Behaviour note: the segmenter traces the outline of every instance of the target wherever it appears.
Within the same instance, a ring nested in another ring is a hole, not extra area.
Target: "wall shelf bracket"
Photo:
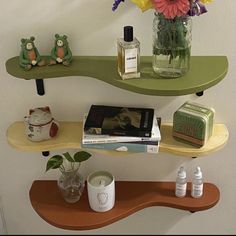
[[[35,80],[36,82],[37,91],[38,95],[43,96],[45,94],[44,83],[43,79],[37,79]]]
[[[50,152],[48,151],[44,151],[43,150],[42,155],[45,157],[49,156]]]
[[[201,92],[197,92],[196,95],[200,97],[203,96],[204,92],[205,91],[199,91]]]

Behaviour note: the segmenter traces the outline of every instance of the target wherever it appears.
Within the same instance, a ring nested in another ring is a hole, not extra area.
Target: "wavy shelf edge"
[[[57,182],[52,180],[36,180],[33,183],[29,192],[30,200],[33,207],[40,217],[50,224],[60,228],[74,230],[90,230],[106,226],[145,208],[153,206],[164,206],[194,212],[206,210],[216,205],[220,198],[220,191],[213,183],[204,183],[203,196],[200,198],[195,199],[190,196],[191,186],[189,181],[187,185],[187,195],[183,198],[179,198],[175,196],[175,182],[149,182],[145,181],[141,182],[137,181],[115,181],[116,196],[115,205],[111,210],[102,213],[94,212],[89,206],[86,185],[80,200],[75,204],[66,203],[62,197],[57,186]]]
[[[122,80],[118,74],[117,69],[117,60],[115,56],[74,56],[72,63],[68,68],[62,65],[58,65],[39,67],[33,67],[30,71],[26,71],[19,66],[19,57],[17,56],[7,60],[5,64],[7,72],[14,77],[24,79],[42,79],[72,76],[85,76],[97,79],[112,85],[116,87],[137,93],[158,96],[177,96],[201,92],[213,86],[221,81],[227,73],[228,69],[228,61],[226,56],[191,56],[191,67],[189,72],[183,77],[175,79],[164,79],[156,76],[152,69],[152,56],[141,56],[141,79],[136,79]],[[45,60],[49,61],[49,56],[43,56]]]
[[[25,129],[24,122],[18,121],[13,123],[8,127],[6,135],[8,143],[13,147],[19,150],[24,151],[38,152],[48,151],[67,148],[73,148],[77,149],[81,148],[82,122],[59,122],[60,126],[58,136],[50,140],[38,142],[33,142],[27,139],[25,133]],[[213,129],[213,133],[212,137],[208,140],[207,144],[200,148],[197,148],[192,146],[175,140],[172,136],[172,123],[163,123],[161,126],[161,134],[162,138],[160,144],[159,151],[188,157],[198,157],[208,155],[224,147],[229,137],[229,133],[226,126],[223,124],[214,124]],[[124,152],[105,150],[93,149],[89,149],[89,150],[104,154],[113,155],[118,155],[137,154],[134,152]]]
[[[185,156],[190,157],[196,157],[205,156],[217,151],[223,148],[226,144],[228,140],[229,136],[229,132],[227,128],[224,124],[214,124],[213,127],[213,131],[212,135],[205,145],[204,146],[200,148],[194,147],[188,144],[183,143],[176,140],[172,137],[172,123],[164,123],[162,127],[161,125],[161,130],[162,138],[160,146],[160,151],[177,155]]]

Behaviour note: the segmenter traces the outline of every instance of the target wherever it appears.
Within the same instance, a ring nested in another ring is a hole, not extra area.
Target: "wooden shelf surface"
[[[19,66],[19,57],[17,56],[6,61],[6,69],[9,74],[17,78],[26,79],[43,79],[73,76],[86,76],[98,79],[114,86],[137,93],[160,96],[175,96],[198,93],[203,91],[219,83],[225,76],[228,70],[228,61],[226,56],[191,56],[191,64],[190,71],[183,77],[175,79],[167,79],[159,77],[153,72],[152,65],[152,56],[141,56],[141,79],[136,79],[122,80],[118,74],[117,69],[117,58],[114,56],[74,56],[72,63],[69,67],[57,64],[52,66],[34,67],[30,71],[26,71]],[[50,61],[48,56],[42,56],[46,61]]]
[[[86,185],[80,200],[76,203],[71,204],[65,202],[61,195],[57,186],[57,182],[52,180],[35,180],[32,185],[29,193],[31,204],[40,217],[50,224],[60,228],[74,230],[88,230],[103,227],[117,221],[145,208],[152,206],[164,206],[194,212],[206,210],[216,205],[220,197],[220,191],[213,183],[204,183],[203,197],[195,199],[191,197],[190,192],[191,186],[189,182],[187,185],[187,195],[183,198],[179,198],[175,196],[175,182],[160,182],[116,181],[115,184],[115,189],[116,195],[115,206],[110,210],[106,212],[96,212],[91,209],[89,205]]]
[[[39,152],[68,148],[81,148],[82,122],[59,122],[60,126],[58,136],[50,140],[37,142],[33,142],[27,139],[25,133],[25,129],[24,122],[18,121],[13,123],[8,127],[7,132],[7,139],[9,144],[13,147],[19,150],[24,151]],[[204,156],[216,151],[222,148],[227,142],[229,135],[227,128],[224,124],[214,124],[213,129],[213,135],[209,140],[204,146],[200,148],[194,147],[188,144],[183,143],[176,140],[172,137],[172,123],[163,123],[161,126],[161,140],[159,150],[161,152],[165,152],[183,156],[191,157],[195,157]],[[91,149],[89,150],[111,155],[122,155],[133,154],[133,152],[125,152],[105,150],[95,149]]]

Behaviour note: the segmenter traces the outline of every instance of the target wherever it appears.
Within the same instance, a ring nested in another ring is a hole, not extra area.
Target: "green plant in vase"
[[[156,13],[153,22],[153,70],[160,76],[169,78],[178,77],[184,75],[189,69],[191,49],[191,36],[192,24],[191,17],[186,15],[184,16],[176,17],[172,19],[168,19],[161,13]]]
[[[79,201],[84,189],[84,180],[83,176],[79,173],[79,169],[81,165],[81,163],[87,160],[91,157],[91,154],[87,152],[83,151],[79,151],[72,155],[68,152],[66,152],[61,155],[55,155],[53,156],[47,161],[46,170],[47,171],[51,169],[59,169],[61,173],[61,175],[58,180],[57,184],[62,194],[62,195],[66,202],[70,203],[74,203],[78,201]]]

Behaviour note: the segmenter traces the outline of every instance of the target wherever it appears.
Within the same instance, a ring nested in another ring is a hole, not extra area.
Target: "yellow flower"
[[[151,0],[130,0],[139,7],[143,12],[151,8],[153,8],[153,5]]]
[[[200,2],[202,2],[204,4],[212,2],[214,0],[200,0]]]

